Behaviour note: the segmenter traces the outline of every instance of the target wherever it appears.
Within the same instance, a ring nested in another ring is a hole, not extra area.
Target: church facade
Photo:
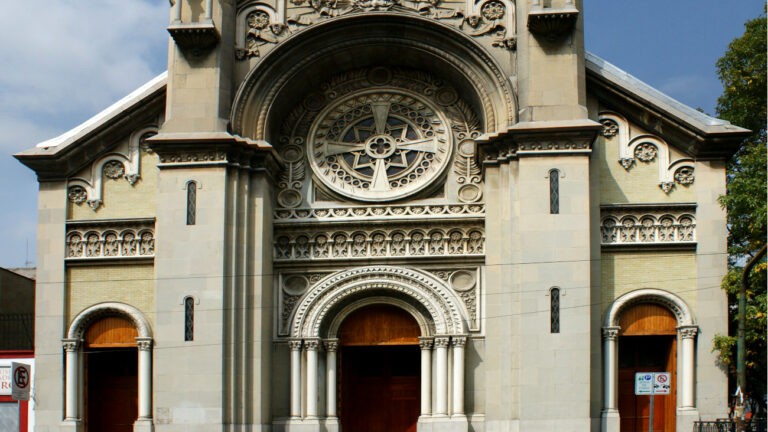
[[[682,105],[583,49],[582,1],[444,0],[323,0],[205,1],[175,0],[170,9],[168,71],[71,131],[15,156],[39,175],[38,293],[36,302],[35,415],[37,431],[486,431],[646,431],[649,397],[633,394],[639,372],[656,382],[655,431],[690,431],[694,420],[726,416],[727,378],[711,351],[713,335],[727,332],[727,301],[719,286],[726,269],[726,218],[716,199],[725,192],[725,163],[747,131]]]

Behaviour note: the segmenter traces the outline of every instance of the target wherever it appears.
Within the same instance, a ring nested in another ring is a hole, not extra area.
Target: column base
[[[686,408],[678,408],[676,412],[676,430],[681,431],[688,431],[693,430],[693,423],[699,420],[699,413],[697,409],[693,407]]]
[[[154,432],[154,424],[152,419],[143,418],[145,419],[140,418],[136,420],[133,426],[133,432]]]
[[[333,417],[331,418],[312,418],[298,419],[292,418],[278,419],[273,422],[273,432],[340,432],[340,425],[337,417]]]
[[[82,420],[76,419],[65,419],[60,426],[60,430],[63,432],[81,432],[84,430],[84,426]]]
[[[604,410],[601,414],[601,432],[619,432],[620,422],[620,418],[618,410]]]
[[[418,421],[417,428],[417,432],[468,432],[469,428],[468,418],[464,415],[457,415],[450,417],[444,415],[434,416],[429,417],[425,416],[420,416]]]

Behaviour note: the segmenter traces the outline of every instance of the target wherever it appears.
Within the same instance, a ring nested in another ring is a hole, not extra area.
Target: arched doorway
[[[339,379],[340,387],[339,410],[341,423],[343,431],[392,432],[416,432],[420,410],[420,370],[419,325],[411,315],[398,307],[387,305],[372,305],[356,310],[343,321],[339,333],[340,352],[339,357]]]
[[[84,414],[85,432],[109,431],[114,432],[131,432],[138,415],[138,364],[137,341],[138,331],[130,320],[119,316],[108,316],[96,320],[87,327],[84,340]]]
[[[620,418],[620,431],[625,432],[643,432],[649,430],[650,412],[650,396],[636,396],[634,386],[635,374],[639,372],[671,372],[671,387],[669,395],[654,396],[654,432],[671,432],[676,430],[677,356],[677,320],[671,311],[662,305],[651,303],[638,303],[624,310],[619,317],[618,390],[618,407]]]

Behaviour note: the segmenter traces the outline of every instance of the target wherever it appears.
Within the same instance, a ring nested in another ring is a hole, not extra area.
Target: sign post
[[[639,372],[635,374],[635,395],[650,395],[650,409],[649,432],[653,432],[654,414],[654,395],[666,395],[670,394],[671,385],[669,372]]]
[[[19,401],[28,401],[30,396],[31,376],[31,369],[30,365],[20,363],[12,362],[11,380],[12,382],[12,399]]]

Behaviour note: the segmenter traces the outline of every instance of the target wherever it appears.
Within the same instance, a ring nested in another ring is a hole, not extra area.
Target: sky
[[[47,0],[43,2],[5,2],[0,19],[0,151],[0,267],[34,266],[36,262],[37,185],[34,173],[15,160],[12,155],[73,128],[165,70],[167,61],[169,0]],[[731,40],[743,34],[744,22],[762,14],[765,0],[584,0],[585,40],[586,49],[676,99],[712,115],[722,88],[716,74],[715,62],[722,56]]]

